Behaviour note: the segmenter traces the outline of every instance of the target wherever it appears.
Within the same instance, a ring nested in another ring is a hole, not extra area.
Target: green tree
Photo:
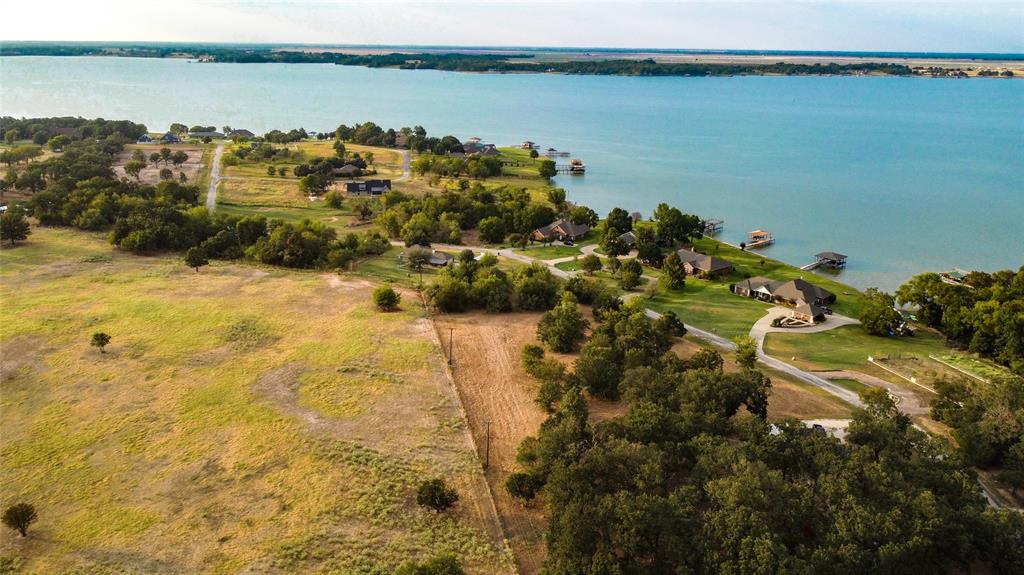
[[[54,151],[60,151],[64,149],[71,141],[69,137],[65,135],[56,135],[49,139],[47,143],[47,147]]]
[[[288,166],[282,166],[278,168],[277,172],[280,177],[287,177],[288,174],[290,170]]]
[[[421,211],[413,215],[409,219],[402,227],[400,236],[407,246],[420,245],[430,245],[433,239],[437,234],[438,226],[437,221],[433,220]]]
[[[552,309],[558,303],[560,286],[559,282],[547,267],[537,263],[533,263],[529,266],[523,266],[516,269],[513,273],[512,277],[516,302],[519,308],[526,311],[540,311]]]
[[[594,395],[610,399],[617,399],[619,392],[618,387],[623,375],[618,356],[609,339],[603,334],[598,334],[584,345],[574,365],[574,378]]]
[[[405,252],[405,259],[406,263],[410,269],[420,274],[420,282],[422,285],[422,271],[429,263],[432,255],[431,250],[420,247],[412,247]]]
[[[736,336],[733,340],[737,347],[735,354],[737,363],[744,369],[754,369],[757,361],[757,342],[748,336]]]
[[[685,289],[686,271],[682,264],[681,260],[677,253],[673,250],[665,259],[662,268],[661,280],[667,289],[677,291]]]
[[[539,491],[543,486],[542,480],[533,474],[521,472],[514,472],[508,476],[505,482],[505,490],[513,497],[525,501],[529,501],[534,499]]]
[[[625,255],[629,253],[629,247],[618,237],[622,234],[614,228],[609,227],[606,231],[601,243],[601,247],[605,254],[610,257]]]
[[[620,286],[626,290],[630,290],[638,286],[641,283],[642,267],[639,261],[635,259],[629,259],[622,262],[622,266],[619,272]]]
[[[179,167],[188,160],[188,154],[183,151],[179,150],[172,153],[170,157],[171,162],[175,167]]]
[[[599,219],[597,213],[589,207],[583,206],[577,206],[570,211],[569,220],[578,225],[586,225],[592,228],[598,225]]]
[[[17,241],[26,240],[32,232],[31,227],[29,223],[20,209],[9,209],[0,216],[0,241],[9,241],[12,246]]]
[[[889,335],[903,319],[895,308],[895,301],[892,296],[875,288],[868,288],[861,297],[862,309],[859,319],[862,327],[869,334],[879,336]]]
[[[21,537],[27,537],[29,526],[37,520],[37,514],[33,505],[26,503],[17,503],[7,508],[2,516],[2,520],[5,526],[17,531]]]
[[[422,482],[417,491],[417,504],[441,513],[451,507],[458,501],[459,497],[456,491],[448,486],[442,478],[436,478]]]
[[[159,154],[160,160],[164,162],[165,166],[170,159],[172,155],[172,151],[170,148],[164,147],[159,150]]]
[[[547,159],[539,161],[538,168],[538,173],[541,178],[549,179],[553,177],[557,174],[556,166],[554,161]]]
[[[561,188],[552,188],[547,191],[547,200],[554,205],[556,210],[561,211],[565,208],[566,200],[566,191]]]
[[[633,221],[629,212],[619,207],[614,207],[609,213],[606,219],[606,229],[617,231],[616,237],[633,229]]]
[[[159,180],[169,180],[173,179],[173,171],[168,168],[163,168],[159,170]]]
[[[478,225],[481,239],[488,243],[499,244],[504,241],[506,234],[506,230],[503,219],[495,216],[481,219]]]
[[[105,347],[109,344],[111,340],[111,336],[105,333],[101,332],[97,332],[92,335],[90,346],[96,347],[100,349],[101,353],[105,353]]]
[[[427,560],[421,563],[413,563],[409,562],[405,563],[398,568],[394,575],[466,575],[464,571],[456,557],[452,555],[442,555]]]
[[[581,269],[587,273],[587,275],[592,275],[596,272],[601,270],[603,266],[599,257],[593,254],[588,254],[581,259],[580,263]]]
[[[137,180],[139,180],[140,174],[141,172],[146,166],[145,162],[140,161],[136,160],[131,160],[125,163],[124,169],[127,174],[133,177]]]
[[[188,249],[184,257],[184,261],[187,266],[195,269],[198,274],[200,267],[208,265],[209,261],[206,252],[200,247],[196,246]]]
[[[564,292],[560,304],[544,314],[538,323],[537,330],[538,339],[543,342],[555,352],[568,353],[574,351],[583,339],[589,323],[583,316],[580,310],[575,297],[569,292]]]
[[[331,191],[326,193],[325,198],[325,204],[329,207],[333,209],[341,209],[344,204],[344,196],[339,192],[335,191]]]
[[[383,311],[391,311],[396,310],[400,302],[401,297],[394,289],[389,286],[385,285],[375,289],[373,293],[373,301],[378,308]]]
[[[266,171],[267,175],[273,177],[276,173],[276,167],[272,165],[268,165]]]
[[[718,352],[712,349],[707,348],[703,348],[692,356],[687,362],[689,368],[694,370],[701,369],[721,372],[724,366],[724,360]]]
[[[161,154],[158,152],[152,152],[149,156],[149,162],[155,166],[161,161]]]

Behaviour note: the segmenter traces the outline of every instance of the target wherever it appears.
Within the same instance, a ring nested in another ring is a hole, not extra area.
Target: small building
[[[526,140],[528,141],[523,141],[520,146],[521,149],[527,150],[531,150],[535,149],[538,145],[534,142],[530,141]]]
[[[153,140],[151,136],[147,133],[148,134],[144,134],[137,139],[137,144],[152,144]]]
[[[730,290],[735,294],[744,297],[752,298],[767,302],[772,302],[775,289],[784,282],[763,277],[757,276],[749,278],[730,286]]]
[[[573,240],[577,240],[583,237],[590,231],[590,227],[585,224],[575,224],[568,220],[560,219],[548,225],[534,231],[534,238],[543,242],[549,242],[568,239]]]
[[[369,180],[357,182],[350,182],[346,183],[346,192],[350,195],[362,196],[363,195],[378,196],[391,191],[391,179],[385,179],[383,180]]]
[[[965,281],[967,277],[971,272],[957,268],[954,268],[946,272],[939,273],[940,280],[951,285],[966,285]]]
[[[634,249],[637,244],[637,237],[634,232],[630,231],[622,234],[616,238],[625,246],[630,249]]]
[[[756,248],[770,245],[774,243],[774,239],[770,231],[763,230],[756,230],[748,232],[745,248]]]
[[[814,324],[825,320],[826,316],[823,308],[805,301],[799,301],[794,307],[791,312],[791,318],[810,324]]]
[[[352,164],[347,164],[339,168],[335,168],[332,170],[332,174],[337,177],[345,177],[352,178],[360,176],[362,172],[360,168]]]
[[[780,284],[774,287],[772,291],[773,298],[791,305],[796,305],[801,302],[811,303],[817,306],[823,306],[833,304],[836,300],[836,295],[825,289],[810,283],[802,279],[794,279]]]
[[[733,265],[729,262],[725,260],[686,249],[681,249],[676,252],[680,259],[687,274],[707,277],[709,278],[731,273],[734,269]]]
[[[228,133],[228,137],[232,139],[252,139],[256,137],[254,133],[246,129],[236,129]]]
[[[482,142],[481,138],[477,137],[474,136],[467,139],[463,144],[467,143],[472,145],[479,144]]]
[[[446,252],[436,250],[432,250],[429,262],[430,265],[436,267],[446,267],[454,260],[454,256]]]
[[[815,255],[816,263],[818,267],[826,267],[834,269],[840,269],[844,268],[846,264],[847,256],[845,255],[830,251],[825,251]]]
[[[199,131],[195,132],[190,132],[189,135],[190,138],[202,139],[207,138],[215,139],[224,137],[223,133],[215,131]]]
[[[180,138],[175,134],[169,131],[160,136],[160,141],[163,143],[173,144],[180,143]]]

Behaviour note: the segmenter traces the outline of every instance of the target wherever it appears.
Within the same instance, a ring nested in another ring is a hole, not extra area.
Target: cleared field
[[[903,357],[911,356],[926,359],[929,354],[941,354],[946,349],[941,336],[926,330],[921,330],[911,337],[880,337],[868,335],[860,326],[844,326],[828,331],[816,333],[769,333],[765,340],[765,350],[768,354],[789,361],[804,369],[819,370],[846,369],[865,371],[871,367],[866,358]]]
[[[299,190],[298,179],[283,177],[255,177],[251,178],[230,178],[223,181],[222,187],[218,194],[218,201],[229,204],[242,205],[287,207],[308,207],[313,203]]]
[[[704,280],[688,277],[683,291],[662,290],[657,296],[647,301],[647,306],[659,312],[674,311],[684,322],[728,338],[748,334],[754,323],[762,317],[770,306],[756,300],[736,296],[729,291],[728,282]]]
[[[531,247],[524,249],[516,249],[515,251],[529,256],[536,259],[547,260],[576,256],[580,256],[583,254],[578,247],[573,246],[551,245],[552,246],[535,247]]]
[[[202,162],[209,146],[197,146],[177,144],[166,145],[146,145],[128,144],[115,160],[114,171],[119,176],[132,178],[124,172],[124,165],[132,159],[132,155],[136,149],[142,150],[147,156],[146,167],[140,171],[139,181],[150,184],[159,183],[159,171],[165,168],[171,169],[176,180],[182,171],[186,176],[188,184],[202,185],[204,173],[209,168]],[[179,166],[175,166],[172,162],[153,164],[148,161],[148,155],[165,147],[173,152],[182,151],[188,155],[188,160]]]
[[[225,176],[255,178],[267,177],[267,168],[271,166],[278,168],[284,167],[289,168],[289,174],[298,165],[317,157],[329,157],[335,155],[333,140],[310,142],[299,142],[288,144],[272,144],[277,148],[285,148],[296,154],[291,157],[259,162],[242,162],[235,166],[225,165]],[[370,167],[377,171],[376,175],[366,176],[377,178],[398,178],[402,173],[402,154],[397,150],[346,143],[346,153],[350,155],[356,152],[365,158],[368,153],[372,154],[373,162]],[[229,153],[233,148],[230,144],[224,153]]]
[[[0,251],[0,296],[6,309],[0,332],[3,354],[0,413],[0,488],[5,502],[26,501],[35,504],[40,517],[26,540],[5,529],[0,536],[0,555],[27,573],[292,573],[297,572],[390,573],[400,561],[448,551],[459,555],[471,574],[509,572],[492,506],[430,324],[407,292],[402,311],[383,315],[369,305],[370,281],[215,262],[197,274],[172,257],[137,257],[114,251],[99,234],[37,228],[28,243]],[[456,486],[462,499],[450,514],[426,513],[415,504],[415,489],[421,479],[441,475]],[[89,346],[90,335],[100,330],[113,336],[105,354]]]

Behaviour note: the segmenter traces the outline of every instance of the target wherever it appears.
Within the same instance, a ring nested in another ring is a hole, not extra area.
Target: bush
[[[593,254],[588,254],[582,258],[580,262],[581,268],[584,271],[589,275],[601,270],[603,266],[599,257]]]
[[[336,191],[330,191],[325,196],[325,204],[329,207],[333,209],[342,209],[344,202],[344,198],[342,194]]]
[[[424,481],[419,487],[417,493],[417,504],[424,507],[440,512],[449,509],[460,499],[454,489],[449,488],[443,479],[439,478]]]
[[[536,497],[537,493],[543,486],[543,482],[541,478],[529,473],[517,472],[509,475],[505,483],[506,491],[513,497],[526,501],[532,500]]]
[[[554,351],[566,353],[574,351],[583,339],[589,323],[581,313],[575,297],[569,292],[564,292],[561,303],[555,308],[545,313],[538,324],[537,331],[538,338]]]
[[[373,301],[378,308],[383,311],[391,311],[396,309],[402,297],[389,286],[380,286],[373,291]]]
[[[451,555],[442,555],[428,560],[422,563],[405,563],[396,570],[394,575],[466,575],[457,559]]]

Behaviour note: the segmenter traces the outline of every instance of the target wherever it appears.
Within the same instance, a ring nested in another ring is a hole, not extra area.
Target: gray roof
[[[795,279],[778,285],[773,291],[774,296],[781,297],[793,301],[814,302],[815,299],[826,300],[835,297],[832,292],[801,279]]]
[[[824,311],[821,307],[805,301],[801,301],[794,306],[795,312],[807,315],[813,318],[816,318],[825,315]]]
[[[223,138],[224,134],[220,132],[213,131],[209,132],[205,131],[199,132],[190,132],[188,137],[199,138],[209,137],[212,138]]]
[[[681,249],[676,252],[683,264],[689,263],[696,269],[706,272],[714,272],[734,269],[732,265],[729,261],[685,249]]]
[[[231,137],[237,137],[252,138],[256,135],[250,131],[246,129],[237,129],[232,131],[228,134],[230,138]]]
[[[360,172],[360,168],[352,164],[347,164],[341,167],[333,169],[333,173],[338,174],[344,175],[355,174]]]
[[[736,283],[737,286],[742,287],[750,291],[755,291],[766,287],[769,293],[773,293],[776,288],[784,282],[759,276],[755,276]]]
[[[830,251],[825,251],[820,253],[816,254],[816,258],[822,258],[837,261],[845,260],[847,257],[846,255]]]
[[[631,246],[637,244],[637,236],[631,231],[619,235],[617,239]]]
[[[564,235],[572,237],[576,237],[584,235],[589,232],[590,228],[585,224],[577,224],[565,219],[559,219],[554,222],[537,230],[543,237],[551,237],[557,235]]]

